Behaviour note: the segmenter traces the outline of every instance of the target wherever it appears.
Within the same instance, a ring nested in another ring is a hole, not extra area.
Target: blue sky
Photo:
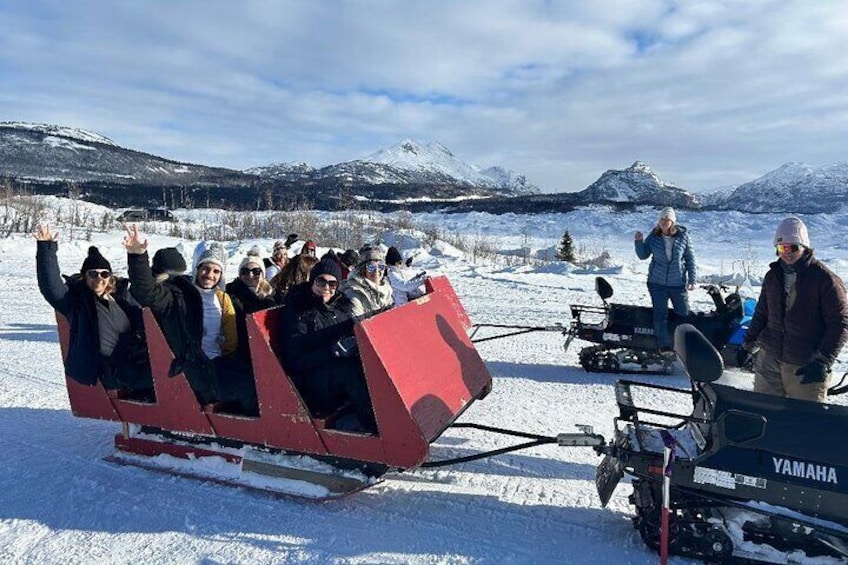
[[[777,0],[701,1],[630,0],[546,2],[516,1],[149,1],[145,2],[2,0],[0,4],[0,120],[50,123],[94,131],[123,146],[177,160],[239,169],[279,162],[304,161],[316,166],[359,158],[406,138],[442,143],[467,162],[482,166],[500,165],[524,174],[546,192],[581,190],[609,168],[625,168],[638,159],[647,163],[665,180],[697,192],[751,180],[791,160],[818,166],[848,160],[848,3],[841,0]]]

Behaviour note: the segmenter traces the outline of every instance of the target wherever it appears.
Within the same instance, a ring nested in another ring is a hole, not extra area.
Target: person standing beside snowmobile
[[[788,217],[778,225],[774,240],[778,260],[772,263],[763,280],[761,292],[755,311],[746,334],[743,346],[749,353],[759,349],[755,363],[754,391],[758,392],[825,403],[832,366],[848,337],[848,302],[843,281],[834,273],[814,257],[807,228],[801,220],[795,217]]]
[[[80,270],[80,275],[68,278],[67,282],[62,280],[57,259],[58,235],[45,226],[39,226],[35,235],[37,242],[36,269],[39,290],[50,305],[67,319],[70,326],[69,347],[64,363],[66,374],[80,384],[95,385],[99,379],[105,388],[111,390],[123,390],[140,399],[152,400],[154,395],[151,371],[143,329],[141,310],[137,305],[128,301],[126,280],[115,278],[109,263],[94,246],[90,247]]]
[[[653,306],[653,324],[658,347],[663,352],[671,351],[671,340],[668,328],[668,302],[671,301],[674,313],[679,319],[684,319],[689,313],[688,291],[694,290],[694,285],[696,278],[696,264],[693,248],[687,228],[676,223],[676,213],[672,207],[661,209],[656,227],[644,238],[642,232],[636,231],[634,238],[635,251],[638,258],[642,260],[651,257],[647,284]]]

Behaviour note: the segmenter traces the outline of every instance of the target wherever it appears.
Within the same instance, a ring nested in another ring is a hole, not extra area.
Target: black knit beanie
[[[337,261],[334,256],[328,253],[324,255],[318,263],[311,269],[309,281],[312,282],[320,275],[333,275],[337,280],[341,281],[342,277],[341,269]]]
[[[389,265],[395,265],[403,262],[401,254],[397,248],[393,246],[388,248],[386,255],[386,263]]]
[[[342,262],[346,267],[351,268],[355,267],[359,260],[359,254],[356,250],[348,249],[339,256]]]
[[[97,269],[112,271],[110,263],[104,258],[95,245],[88,248],[88,254],[82,265],[80,272],[84,275],[88,270]]]
[[[179,250],[173,247],[159,249],[155,254],[152,261],[152,271],[154,275],[170,272],[183,273],[187,270],[187,266],[185,260]]]

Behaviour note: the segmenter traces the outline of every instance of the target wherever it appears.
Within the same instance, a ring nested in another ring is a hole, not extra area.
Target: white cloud
[[[817,165],[846,159],[848,63],[840,54],[848,50],[848,10],[841,1],[780,1],[452,2],[214,2],[122,3],[92,1],[48,5],[26,2],[5,3],[0,9],[0,99],[4,119],[46,122],[90,129],[126,146],[179,160],[238,168],[299,159],[320,165],[363,156],[406,136],[442,142],[467,161],[484,166],[496,164],[516,169],[547,190],[579,190],[610,168],[623,168],[638,159],[648,162],[664,178],[695,190],[749,180],[790,160]]]

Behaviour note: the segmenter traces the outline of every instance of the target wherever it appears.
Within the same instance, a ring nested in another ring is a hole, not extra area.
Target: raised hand
[[[45,224],[37,225],[37,229],[34,236],[38,241],[59,241],[59,232],[51,232],[49,225]]]
[[[641,231],[637,231],[634,235],[634,240],[637,241],[642,241],[643,239],[643,234]]]
[[[147,249],[148,244],[146,239],[143,239],[139,233],[137,224],[131,224],[126,227],[127,234],[123,240],[123,245],[129,254],[143,254]]]

